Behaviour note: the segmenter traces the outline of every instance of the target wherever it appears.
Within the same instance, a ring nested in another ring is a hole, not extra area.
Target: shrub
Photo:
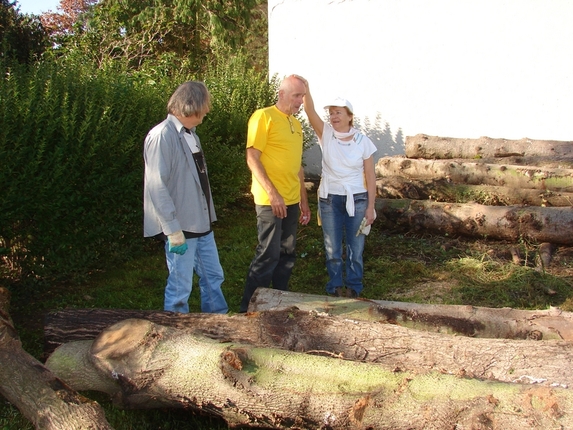
[[[93,70],[86,66],[46,61],[29,68],[2,66],[3,76],[0,82],[0,157],[4,160],[0,175],[0,253],[3,263],[0,267],[0,276],[13,279],[68,280],[83,276],[91,270],[126,260],[143,248],[142,215],[143,141],[149,129],[165,118],[167,101],[173,89],[183,81],[194,78],[180,71],[164,78],[157,75],[115,70],[111,67]],[[273,85],[265,76],[252,72],[240,61],[230,61],[217,67],[204,79],[213,94],[213,108],[198,131],[205,148],[214,201],[219,208],[237,199],[246,191],[249,175],[244,158],[244,146],[248,117],[254,108],[271,103],[275,92]]]
[[[141,223],[141,143],[145,130],[162,115],[159,94],[139,89],[137,84],[124,76],[90,75],[50,63],[41,63],[27,71],[21,68],[6,69],[0,86],[1,110],[0,150],[4,160],[11,160],[0,171],[2,198],[0,216],[0,237],[5,258],[13,276],[16,272],[26,277],[43,278],[64,278],[90,270],[96,261],[120,259],[136,244],[137,225]]]

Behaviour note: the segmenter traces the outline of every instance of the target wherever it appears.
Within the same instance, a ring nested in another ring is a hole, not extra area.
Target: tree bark
[[[384,199],[378,198],[376,202],[376,208],[379,218],[377,222],[385,228],[397,231],[424,231],[457,236],[463,236],[513,241],[524,239],[540,243],[545,242],[562,245],[573,245],[573,235],[565,233],[571,231],[573,224],[573,209],[566,207],[552,207],[490,206],[471,203],[467,204],[445,203],[435,202],[430,200]]]
[[[486,137],[475,139],[442,137],[419,134],[415,136],[407,136],[405,143],[405,155],[410,158],[443,159],[461,158],[472,159],[479,158],[510,157],[520,157],[537,159],[537,165],[544,160],[566,160],[573,161],[573,142],[561,141],[522,139],[518,140],[494,139]]]
[[[341,358],[348,360],[376,363],[388,369],[399,369],[416,372],[441,371],[451,374],[464,374],[474,377],[506,382],[531,382],[530,378],[547,385],[573,386],[573,375],[562,375],[562,369],[570,365],[573,358],[571,341],[555,340],[573,338],[573,319],[570,314],[554,309],[550,311],[523,311],[507,309],[473,308],[469,306],[440,306],[393,302],[342,299],[265,289],[258,289],[253,297],[248,315],[183,314],[118,310],[71,310],[58,313],[47,333],[57,333],[57,341],[52,336],[52,346],[93,339],[107,327],[129,318],[142,318],[196,335],[200,335],[223,342],[232,341],[262,347],[269,347]],[[85,376],[74,381],[86,380],[84,385],[74,387],[85,391],[93,387],[98,378]],[[497,335],[529,340],[491,339]],[[71,326],[82,327],[81,331],[68,331]]]
[[[325,313],[329,315],[369,322],[386,323],[416,330],[470,337],[474,339],[481,338],[548,340],[556,340],[573,341],[573,313],[564,311],[554,307],[548,310],[524,310],[508,308],[494,308],[459,305],[442,305],[363,299],[353,300],[319,295],[307,294],[259,287],[254,294],[249,307],[249,312],[260,312],[290,309],[294,307],[303,311]]]
[[[274,428],[391,429],[483,428],[485,422],[489,428],[569,428],[573,426],[573,391],[564,388],[484,381],[438,372],[408,372],[397,368],[390,370],[376,364],[355,362],[236,343],[226,344],[143,320],[130,319],[105,329],[94,341],[83,341],[64,344],[51,355],[46,365],[57,374],[67,377],[72,387],[83,383],[82,372],[110,381],[110,394],[118,404],[130,408],[178,407],[199,410],[221,416],[231,427],[243,425]],[[345,328],[354,325],[347,321]]]
[[[97,403],[78,394],[39,362],[23,350],[9,313],[9,291],[0,286],[0,394],[7,400],[19,409],[22,415],[32,423],[36,429],[56,430],[67,429],[108,429],[112,428],[106,420],[102,409]]]
[[[249,310],[255,312],[282,310],[294,308],[364,321],[390,324],[420,330],[481,338],[562,340],[573,341],[573,313],[554,308],[547,310],[522,310],[507,308],[492,308],[468,306],[426,304],[362,299],[356,300],[259,288],[253,296]],[[60,345],[68,342],[93,339],[106,328],[125,319],[145,319],[161,325],[177,328],[223,341],[233,340],[241,342],[269,345],[277,345],[265,337],[266,331],[261,333],[259,325],[267,323],[262,314],[244,320],[243,315],[184,314],[160,311],[117,309],[68,309],[47,313],[44,324],[44,352],[47,357]]]
[[[410,179],[425,180],[445,179],[449,182],[470,185],[487,185],[544,190],[549,190],[557,192],[573,192],[573,169],[539,167],[535,166],[493,164],[476,161],[463,160],[457,159],[453,160],[430,160],[405,158],[404,157],[383,157],[378,160],[376,166],[376,173],[377,177],[400,176]]]
[[[507,187],[488,185],[471,185],[454,183],[442,178],[422,180],[410,179],[399,176],[388,176],[377,179],[377,196],[382,198],[397,199],[432,200],[440,202],[463,203],[475,202],[481,204],[496,206],[505,206],[522,205],[548,207],[573,207],[573,193],[561,192],[546,190]]]

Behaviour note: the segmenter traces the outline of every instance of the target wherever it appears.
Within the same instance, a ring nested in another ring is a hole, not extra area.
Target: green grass
[[[375,224],[366,240],[364,288],[362,296],[369,299],[407,301],[422,303],[463,304],[479,306],[542,309],[555,305],[566,311],[573,311],[573,251],[568,248],[559,248],[549,268],[538,270],[534,267],[536,245],[529,243],[513,243],[425,235],[401,234],[384,231],[381,225]],[[162,245],[151,240],[145,255],[126,264],[93,274],[86,283],[75,285],[57,285],[22,288],[12,285],[11,314],[26,351],[42,360],[42,316],[46,311],[72,308],[162,309],[164,285],[167,273]],[[238,312],[246,273],[256,245],[256,224],[254,207],[248,198],[220,212],[215,228],[215,235],[225,275],[223,289],[232,313]],[[174,410],[124,411],[116,408],[101,393],[86,393],[88,397],[98,401],[105,409],[107,419],[115,429],[227,429],[226,424],[216,418],[202,417],[187,411]],[[297,242],[297,258],[290,285],[292,291],[324,295],[327,278],[324,262],[322,232],[314,219],[310,225],[299,227]],[[3,401],[0,405],[0,430],[33,429],[15,408]],[[526,259],[523,265],[513,265],[509,249],[515,245]],[[190,312],[200,312],[198,289],[194,288],[190,300]]]

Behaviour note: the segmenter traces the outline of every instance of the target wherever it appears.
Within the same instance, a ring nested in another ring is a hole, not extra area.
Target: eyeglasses
[[[296,133],[295,132],[293,124],[291,120],[290,116],[291,115],[287,116],[287,118],[289,122],[291,133],[292,134]]]

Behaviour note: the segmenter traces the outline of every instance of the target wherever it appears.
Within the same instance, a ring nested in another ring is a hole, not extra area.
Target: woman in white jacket
[[[319,189],[319,221],[322,226],[326,257],[326,264],[329,280],[326,286],[327,293],[337,296],[358,297],[363,289],[363,254],[365,237],[376,216],[375,211],[376,181],[373,155],[377,148],[370,139],[353,127],[353,107],[348,100],[337,98],[325,106],[329,114],[329,123],[325,123],[317,113],[314,104],[307,81],[303,79],[306,86],[306,94],[304,98],[304,109],[311,125],[317,135],[322,152],[322,171]],[[346,247],[346,262],[343,261],[343,242]]]

